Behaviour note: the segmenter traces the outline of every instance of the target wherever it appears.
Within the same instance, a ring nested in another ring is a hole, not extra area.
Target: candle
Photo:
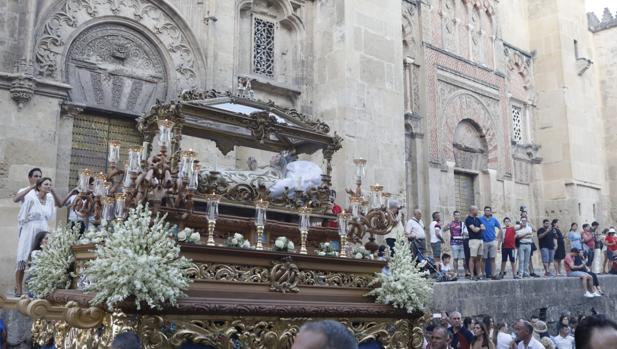
[[[123,181],[123,187],[128,188],[130,188],[132,183],[132,182],[129,170],[129,164],[125,165],[125,171]]]
[[[115,215],[116,219],[121,220],[124,218],[124,210],[125,206],[126,194],[123,193],[119,193],[115,195],[115,203],[116,201],[115,208]]]
[[[143,150],[143,148],[139,147],[132,147],[134,148],[129,148],[128,159],[128,171],[131,173],[139,173],[141,170],[141,161]]]
[[[264,227],[267,218],[266,217],[266,212],[269,202],[261,199],[260,200],[256,202],[256,211],[255,222],[256,226],[260,227]]]
[[[106,176],[101,172],[100,172],[95,176],[94,183],[94,195],[97,196],[103,196],[107,195],[107,191],[105,187],[106,180]]]
[[[194,164],[192,173],[189,177],[188,189],[191,190],[197,190],[198,184],[198,178],[200,170],[200,165],[196,164]]]
[[[141,160],[147,160],[148,158],[148,152],[149,142],[145,141],[142,144],[142,151]]]
[[[207,205],[207,215],[208,221],[215,221],[218,217],[218,209],[219,203],[221,199],[221,195],[213,193],[212,194],[208,194],[206,195]]]

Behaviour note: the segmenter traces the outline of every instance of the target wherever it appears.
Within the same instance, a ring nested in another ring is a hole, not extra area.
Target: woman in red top
[[[514,252],[516,248],[516,232],[514,227],[511,223],[511,218],[505,217],[503,221],[505,228],[505,234],[503,229],[500,232],[500,238],[499,238],[501,246],[502,258],[500,278],[503,278],[506,273],[505,270],[507,259],[508,261],[509,258],[512,270],[513,278],[518,278],[515,269],[515,256]]]

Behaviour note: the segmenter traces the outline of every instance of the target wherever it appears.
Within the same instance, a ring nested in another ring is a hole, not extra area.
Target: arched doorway
[[[454,180],[455,188],[455,205],[456,209],[462,212],[466,212],[469,206],[476,203],[477,183],[477,176],[479,172],[487,168],[488,158],[488,149],[486,139],[479,126],[471,120],[465,119],[457,124],[454,134],[453,148],[455,164]]]
[[[67,53],[66,60],[66,79],[73,88],[69,94],[72,101],[91,107],[113,111],[119,111],[132,114],[140,114],[152,105],[157,99],[165,100],[167,93],[167,74],[165,62],[155,45],[140,33],[130,27],[113,23],[104,23],[85,30],[74,40]]]

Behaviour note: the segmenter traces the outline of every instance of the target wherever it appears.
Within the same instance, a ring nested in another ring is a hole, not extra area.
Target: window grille
[[[522,109],[519,107],[513,106],[511,111],[512,115],[512,128],[513,140],[517,143],[521,143],[523,138],[522,135]]]
[[[255,17],[254,16],[253,29],[253,72],[262,75],[272,78],[274,75],[274,62],[275,28],[275,23]]]

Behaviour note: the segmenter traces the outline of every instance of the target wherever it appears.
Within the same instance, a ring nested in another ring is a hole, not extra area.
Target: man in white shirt
[[[517,349],[545,349],[543,344],[533,337],[533,328],[532,324],[527,321],[523,320],[519,320],[516,325],[515,328],[517,339],[521,340],[520,341],[517,346]]]
[[[533,232],[532,228],[527,224],[527,217],[522,217],[517,230],[516,231],[516,236],[520,243],[518,252],[519,256],[519,266],[518,273],[519,275],[515,278],[525,277],[529,277],[529,261],[531,257],[531,246],[533,242],[532,236]]]
[[[414,256],[418,256],[418,252],[424,254],[426,247],[426,237],[424,227],[424,223],[422,219],[422,211],[419,209],[415,209],[413,217],[407,222],[405,229],[405,233],[407,237],[412,243],[412,249]]]
[[[441,260],[441,252],[442,244],[444,241],[441,234],[441,218],[439,212],[433,212],[432,217],[432,221],[429,226],[430,241],[432,253],[433,257],[438,264]]]
[[[558,335],[552,338],[554,342],[556,345],[556,349],[574,349],[574,338],[570,335],[569,334],[569,327],[566,325],[562,324],[560,327]]]

